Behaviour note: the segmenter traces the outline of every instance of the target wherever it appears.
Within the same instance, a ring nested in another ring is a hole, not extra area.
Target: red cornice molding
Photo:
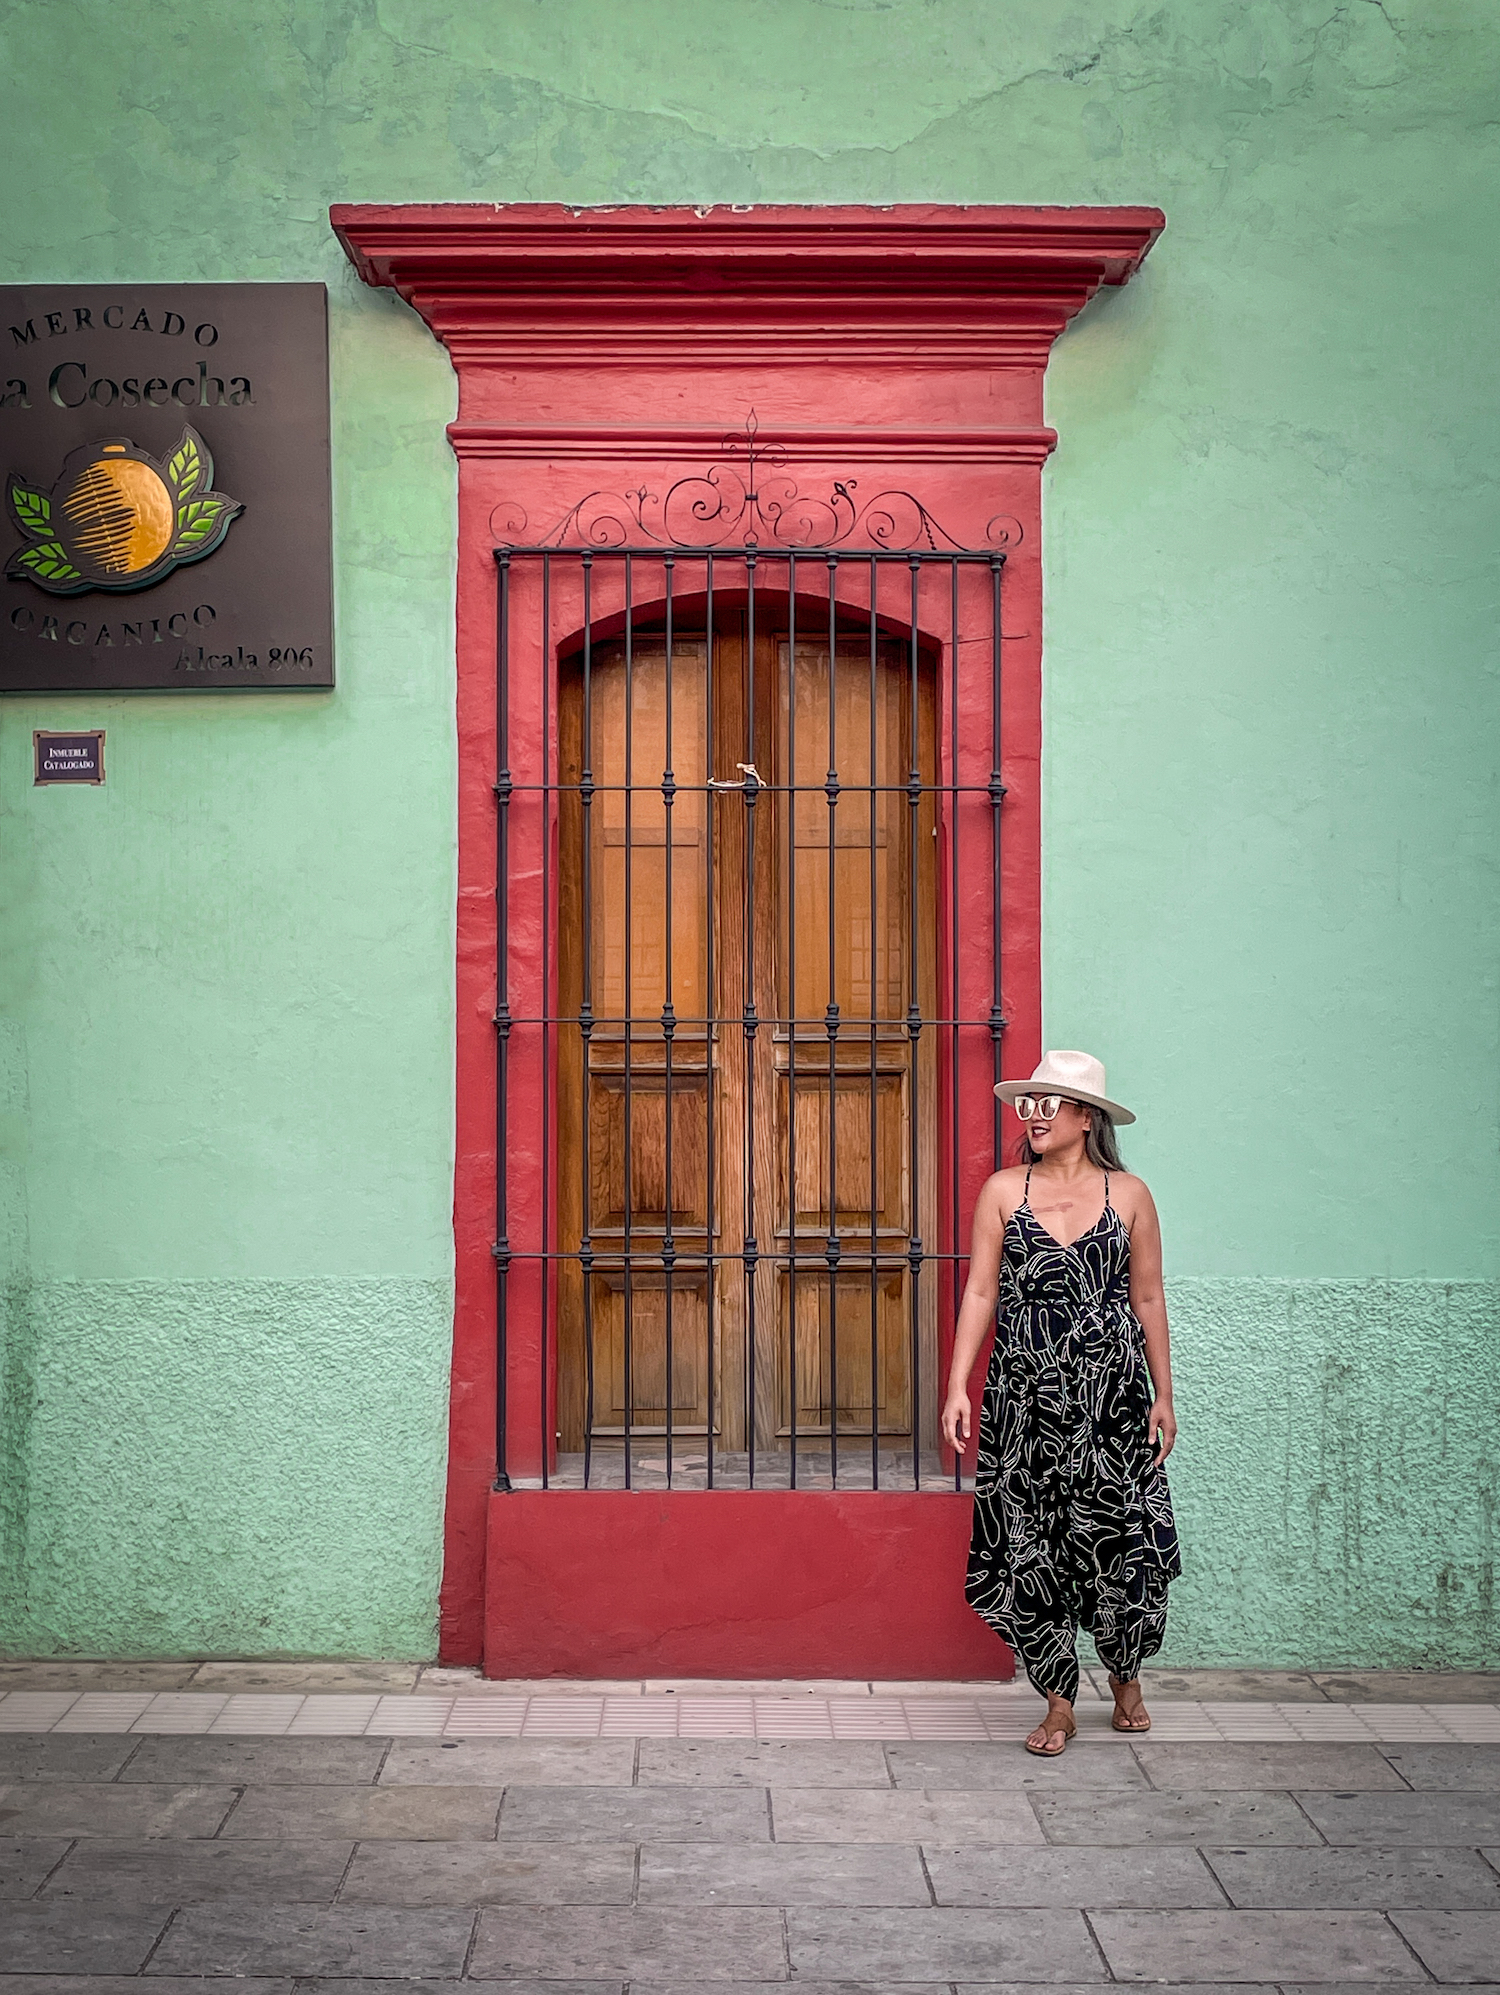
[[[1122,284],[1132,275],[1165,224],[1158,209],[911,206],[890,208],[608,209],[454,204],[332,207],[332,227],[365,282],[398,290],[462,364],[633,366],[692,357],[717,364],[827,365],[832,342],[841,356],[899,366],[1043,366],[1053,339],[1100,285]]]
[[[536,462],[572,461],[703,465],[724,450],[726,443],[743,444],[743,437],[727,438],[722,430],[680,427],[673,429],[516,426],[480,421],[457,421],[448,426],[448,436],[459,458]],[[1056,446],[1056,431],[1039,427],[987,431],[856,429],[848,427],[776,430],[773,441],[778,464],[947,464],[972,462],[1041,465]]]

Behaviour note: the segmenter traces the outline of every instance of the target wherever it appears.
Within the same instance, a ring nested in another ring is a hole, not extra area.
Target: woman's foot
[[[1138,1678],[1123,1683],[1111,1673],[1108,1678],[1114,1698],[1115,1708],[1111,1724],[1117,1732],[1145,1732],[1151,1730],[1151,1719],[1144,1706],[1142,1690]]]
[[[1057,1757],[1065,1750],[1076,1729],[1071,1700],[1049,1695],[1047,1715],[1025,1740],[1026,1750],[1036,1756]]]

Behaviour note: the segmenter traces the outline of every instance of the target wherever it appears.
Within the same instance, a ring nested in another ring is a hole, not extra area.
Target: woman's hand
[[[945,1443],[957,1453],[962,1453],[971,1435],[971,1404],[966,1391],[951,1388],[941,1416],[941,1430]]]
[[[1172,1450],[1177,1436],[1177,1425],[1171,1400],[1158,1398],[1152,1404],[1148,1417],[1148,1440],[1157,1450],[1155,1459],[1158,1466],[1163,1463]]]

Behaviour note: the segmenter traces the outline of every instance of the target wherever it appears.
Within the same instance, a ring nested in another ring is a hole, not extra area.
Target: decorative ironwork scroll
[[[964,547],[913,493],[891,487],[859,500],[855,477],[831,480],[826,494],[804,492],[787,467],[786,447],[760,441],[758,419],[752,409],[743,433],[724,437],[724,461],[680,478],[661,495],[645,485],[618,493],[599,488],[583,496],[533,544],[542,548],[582,547],[617,548],[638,539],[665,548],[688,550],[765,545],[789,550],[847,548],[865,544],[878,551],[963,551]],[[503,501],[491,512],[490,525],[498,545],[520,545],[529,527],[525,508]],[[1012,550],[1024,537],[1020,521],[999,513],[986,524],[984,549]]]

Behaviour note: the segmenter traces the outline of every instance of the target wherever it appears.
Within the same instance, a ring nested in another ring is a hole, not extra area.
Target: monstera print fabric
[[[1165,1627],[1168,1585],[1182,1570],[1166,1476],[1146,1435],[1152,1392],[1142,1333],[1129,1305],[1130,1240],[1106,1187],[1106,1208],[1096,1226],[1068,1247],[1057,1243],[1024,1202],[1005,1227],[996,1335],[982,1400],[973,1530],[965,1595],[975,1611],[1015,1649],[1035,1689],[1072,1698],[1078,1685],[1077,1628],[1091,1632],[1101,1659],[1117,1678],[1129,1681],[1160,1647]]]

